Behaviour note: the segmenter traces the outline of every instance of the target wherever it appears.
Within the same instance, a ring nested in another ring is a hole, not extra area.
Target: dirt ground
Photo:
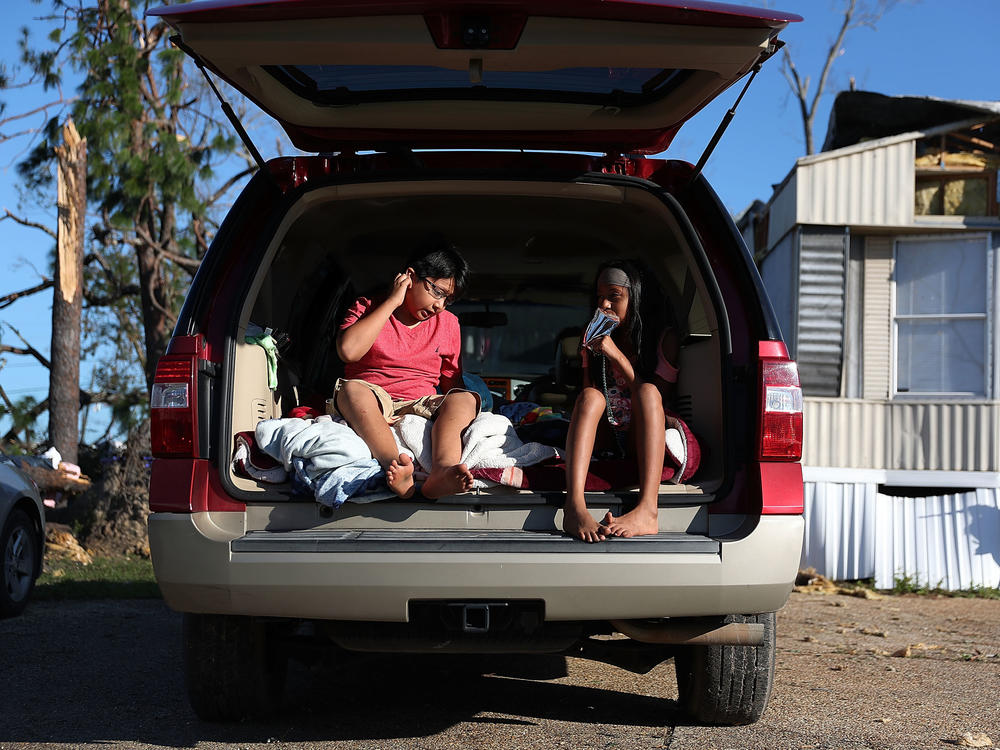
[[[196,719],[186,701],[181,670],[180,617],[158,600],[33,602],[21,617],[0,621],[0,750],[174,748],[268,750],[341,750],[363,748],[607,748],[693,750],[727,749],[824,750],[866,748],[893,750],[959,747],[963,741],[1000,743],[1000,601],[907,596],[871,600],[836,594],[794,593],[779,615],[777,677],[769,708],[757,725],[729,728],[691,726],[677,709],[672,661],[667,661],[645,676],[576,658],[566,659],[564,676],[544,678],[509,671],[480,674],[435,660],[367,655],[353,662],[291,669],[284,713],[276,721],[210,725]]]
[[[674,750],[716,748],[801,748],[805,750],[833,748],[923,748],[959,746],[964,734],[985,735],[1000,746],[1000,601],[922,596],[893,596],[875,600],[818,593],[793,593],[788,605],[778,615],[779,649],[776,668],[777,680],[767,712],[757,725],[732,729],[676,727],[668,747]]]

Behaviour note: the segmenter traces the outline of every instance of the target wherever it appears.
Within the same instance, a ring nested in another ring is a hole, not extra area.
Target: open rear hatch
[[[313,152],[453,148],[496,148],[643,153],[664,151],[683,122],[778,49],[777,33],[798,15],[706,2],[599,0],[516,2],[356,2],[211,0],[151,10],[178,30],[177,43],[201,65],[212,70],[275,117],[297,148]],[[553,536],[555,504],[534,492],[502,492],[450,507],[445,502],[429,508],[380,503],[379,511],[343,510],[333,517],[320,506],[254,497],[249,486],[226,489],[248,503],[243,551],[313,549],[355,551],[388,544],[372,530],[392,526],[390,535],[420,529],[403,547],[440,544],[456,550],[451,537],[429,538],[427,530],[453,529],[480,533],[474,543],[510,546],[512,532],[532,550],[561,551],[568,549],[562,536]],[[680,486],[662,494],[660,548],[648,539],[642,549],[703,554],[714,545],[692,544],[689,535],[707,534],[707,490]],[[633,493],[601,493],[600,510],[618,514]]]
[[[481,3],[409,0],[362,2],[208,0],[150,10],[179,31],[175,41],[202,65],[211,69],[276,118],[297,148],[317,152],[404,148],[502,148],[597,151],[615,153],[656,153],[665,150],[683,123],[778,48],[777,33],[790,22],[802,20],[795,14],[709,2],[657,0],[595,0]]]

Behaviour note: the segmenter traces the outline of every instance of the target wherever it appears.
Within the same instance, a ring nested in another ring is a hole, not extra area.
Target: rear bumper
[[[799,564],[803,533],[802,516],[764,516],[744,538],[715,540],[710,551],[703,545],[691,545],[691,551],[616,552],[610,545],[631,545],[631,539],[592,545],[574,542],[574,551],[547,552],[519,551],[469,552],[466,544],[453,551],[402,548],[382,551],[332,551],[322,545],[277,546],[273,552],[245,542],[247,537],[224,528],[243,514],[194,513],[188,514],[154,513],[149,518],[149,539],[156,576],[167,604],[177,611],[320,619],[406,622],[410,600],[544,600],[545,620],[594,620],[760,613],[779,609],[788,598]]]

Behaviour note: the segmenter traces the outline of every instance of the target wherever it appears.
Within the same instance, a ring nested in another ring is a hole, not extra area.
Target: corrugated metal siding
[[[914,403],[894,402],[891,406],[892,462],[903,468],[934,470],[998,471],[998,426],[998,402],[971,402]]]
[[[870,237],[866,239],[863,278],[863,311],[862,334],[863,339],[862,386],[864,399],[886,399],[889,393],[891,358],[891,278],[893,259],[892,238]]]
[[[1000,587],[1000,489],[990,488],[955,494],[917,498],[888,496],[878,493],[875,484],[807,482],[805,486],[805,517],[806,531],[801,564],[833,579],[874,578],[877,588],[891,588],[895,578],[906,576],[918,583],[952,590],[967,589],[974,586]]]
[[[770,201],[768,210],[767,247],[771,248],[785,236],[797,223],[797,212],[796,208],[798,187],[797,170],[794,170],[786,181]]]
[[[1000,401],[915,402],[828,398],[806,398],[804,402],[804,420],[803,465],[816,467],[873,469],[1000,472]]]
[[[906,141],[875,148],[833,156],[820,155],[797,162],[798,193],[795,220],[791,223],[866,226],[904,226],[912,224],[915,182],[915,141]]]
[[[890,438],[888,427],[889,414],[885,402],[867,401],[858,399],[806,398],[804,402],[804,416],[803,465],[821,467],[870,468],[885,469],[889,463],[890,450],[888,445]]]
[[[918,498],[893,497],[879,494],[876,498],[875,528],[878,540],[875,557],[875,586],[881,588],[892,587],[894,578],[906,576],[920,584],[952,590],[966,589],[975,586],[1000,587],[1000,489],[979,489],[973,492]]]
[[[805,228],[800,234],[799,284],[796,357],[804,393],[808,395],[827,396],[839,395],[842,366],[844,334],[844,311],[848,234],[842,230],[832,232]]]
[[[853,580],[874,577],[875,503],[876,489],[874,485],[862,483],[844,484],[806,482],[804,494],[805,535],[800,568],[810,567],[833,580]]]
[[[760,263],[760,273],[780,327],[785,342],[792,357],[796,357],[796,349],[794,320],[797,268],[797,257],[795,253],[795,234],[786,236]]]

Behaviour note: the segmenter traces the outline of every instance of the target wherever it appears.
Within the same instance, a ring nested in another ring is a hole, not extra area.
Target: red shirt
[[[406,326],[394,316],[390,317],[367,353],[355,362],[345,363],[345,378],[363,380],[383,388],[396,400],[411,400],[435,394],[440,384],[444,392],[453,387],[462,387],[460,355],[461,339],[459,322],[454,314],[444,310],[434,316],[419,322],[412,328]],[[359,297],[348,311],[340,326],[341,331],[348,328],[364,315],[373,305],[371,298]]]

